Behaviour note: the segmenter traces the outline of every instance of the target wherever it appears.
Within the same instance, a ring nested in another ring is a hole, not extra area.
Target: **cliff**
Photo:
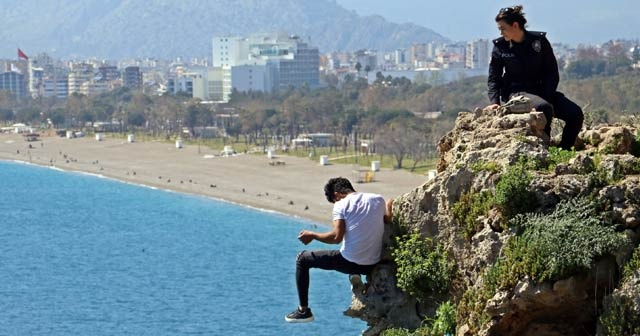
[[[640,159],[632,154],[638,154],[637,128],[627,125],[602,125],[580,132],[576,151],[561,151],[548,144],[555,142],[542,133],[546,117],[537,111],[521,113],[516,108],[491,111],[460,112],[452,130],[440,140],[438,173],[435,178],[394,200],[394,223],[387,227],[384,260],[367,279],[366,287],[354,289],[352,304],[344,314],[362,319],[370,326],[364,335],[377,335],[386,329],[395,328],[396,335],[418,328],[426,335],[450,332],[459,335],[623,335],[640,332],[638,313],[640,309],[640,255],[638,251],[640,215]]]

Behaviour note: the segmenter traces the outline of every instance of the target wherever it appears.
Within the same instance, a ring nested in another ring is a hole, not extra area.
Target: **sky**
[[[463,41],[481,38],[494,38],[499,36],[494,18],[500,8],[519,4],[523,5],[528,24],[528,29],[534,31],[546,31],[550,42],[565,43],[572,45],[585,44],[596,45],[616,38],[640,40],[640,0],[517,0],[513,1],[493,0],[334,0],[340,5],[361,15],[379,15],[394,23],[405,23],[410,22],[431,29],[440,34],[455,41]]]

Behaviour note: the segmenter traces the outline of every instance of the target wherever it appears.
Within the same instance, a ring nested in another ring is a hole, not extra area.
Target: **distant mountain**
[[[332,0],[90,0],[22,0],[18,1],[4,1],[0,15],[0,57],[16,58],[16,48],[20,47],[29,54],[44,51],[58,57],[89,57],[110,58],[154,56],[163,58],[180,56],[191,57],[210,55],[212,36],[223,34],[247,35],[254,32],[269,32],[282,31],[300,36],[324,52],[337,50],[350,51],[366,48],[385,50],[408,47],[415,42],[446,41],[447,39],[431,30],[414,24],[393,24],[378,16],[359,17],[354,11],[348,11]]]

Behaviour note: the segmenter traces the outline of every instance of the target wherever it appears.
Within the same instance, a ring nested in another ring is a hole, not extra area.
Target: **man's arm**
[[[384,213],[383,219],[384,223],[389,224],[391,224],[393,217],[392,208],[394,200],[395,199],[390,199],[386,201],[385,215]]]
[[[311,231],[304,230],[300,232],[298,238],[302,243],[306,245],[315,239],[324,243],[331,244],[338,244],[342,242],[344,235],[346,225],[344,219],[338,219],[333,221],[333,226],[332,230],[324,233],[320,233]]]

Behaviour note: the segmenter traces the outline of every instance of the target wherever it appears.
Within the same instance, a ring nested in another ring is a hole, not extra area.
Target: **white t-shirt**
[[[384,226],[385,202],[382,196],[376,194],[368,193],[353,192],[334,204],[333,211],[333,220],[337,220],[341,219],[345,220],[345,232],[342,245],[340,251],[343,257],[352,262],[362,265],[371,265],[380,261],[382,249],[382,241],[384,230]]]

